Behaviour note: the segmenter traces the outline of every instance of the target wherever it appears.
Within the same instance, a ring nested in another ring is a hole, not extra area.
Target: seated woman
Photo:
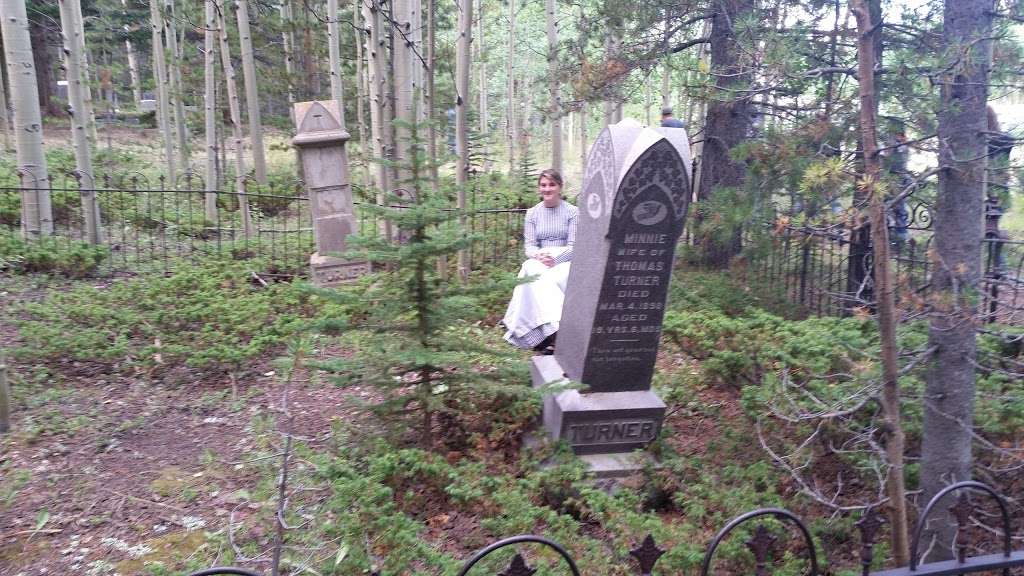
[[[554,336],[558,329],[576,234],[578,209],[562,199],[563,178],[556,170],[548,169],[541,172],[538,179],[538,190],[542,201],[527,211],[524,230],[526,260],[520,270],[519,277],[535,276],[534,281],[516,286],[503,321],[507,329],[504,339],[517,347],[552,353]]]

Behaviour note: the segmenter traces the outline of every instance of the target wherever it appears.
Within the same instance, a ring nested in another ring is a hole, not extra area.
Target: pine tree
[[[465,249],[476,239],[454,226],[462,214],[451,210],[447,193],[434,193],[430,182],[425,141],[418,136],[424,126],[412,124],[402,127],[410,136],[409,155],[402,171],[410,177],[396,186],[412,193],[400,196],[387,191],[384,204],[368,207],[376,218],[387,220],[407,242],[393,243],[370,230],[365,235],[354,237],[345,258],[383,265],[379,271],[351,289],[319,291],[327,298],[345,306],[347,318],[331,318],[322,323],[325,329],[344,327],[347,333],[358,334],[358,352],[354,356],[320,363],[316,366],[338,375],[340,384],[373,385],[384,398],[373,407],[379,414],[414,426],[423,448],[435,448],[435,428],[441,421],[449,425],[463,414],[478,414],[480,402],[512,402],[529,398],[533,392],[520,384],[525,377],[520,360],[510,349],[495,349],[483,343],[471,320],[481,311],[477,297],[498,290],[511,292],[512,276],[465,285],[450,283],[435,264],[439,257],[450,257]]]

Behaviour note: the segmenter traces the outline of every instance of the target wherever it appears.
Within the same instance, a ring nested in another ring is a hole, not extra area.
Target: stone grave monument
[[[298,151],[311,206],[316,252],[310,256],[311,278],[317,286],[332,286],[352,280],[370,272],[370,263],[349,261],[336,256],[346,249],[346,238],[359,230],[354,213],[352,195],[345,144],[350,135],[341,124],[336,100],[300,102],[293,105],[297,131],[292,141]]]
[[[546,433],[552,440],[565,440],[578,455],[610,455],[626,453],[645,446],[659,435],[666,404],[650,389],[677,240],[682,232],[691,194],[690,180],[691,158],[685,129],[645,127],[629,119],[607,127],[594,143],[587,160],[582,191],[578,198],[579,219],[576,243],[554,356],[534,356],[531,367],[534,387],[568,379],[584,386],[579,390],[567,390],[545,398],[543,420]],[[590,458],[592,469],[631,467],[619,457]]]

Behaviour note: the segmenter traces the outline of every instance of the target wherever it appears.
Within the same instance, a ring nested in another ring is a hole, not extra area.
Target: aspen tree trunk
[[[898,344],[896,333],[895,291],[891,276],[888,230],[886,222],[885,189],[880,183],[880,167],[877,140],[876,94],[873,73],[875,62],[871,36],[880,32],[880,28],[874,27],[864,0],[853,0],[852,9],[857,19],[858,35],[858,66],[861,138],[864,155],[865,172],[862,184],[870,198],[874,257],[874,267],[879,329],[881,346],[883,386],[881,404],[886,431],[883,438],[887,460],[890,468],[886,481],[894,563],[901,566],[909,563],[909,547],[904,476],[904,451],[905,439],[901,423],[899,383]]]
[[[79,46],[74,37],[78,29],[75,22],[75,11],[72,5],[80,0],[58,0],[64,49],[67,58],[65,68],[70,106],[73,146],[76,164],[76,174],[79,185],[82,210],[84,216],[86,241],[95,244],[100,244],[99,229],[99,213],[96,196],[90,146],[87,132],[88,124],[84,114],[84,85],[82,77],[82,60]]]
[[[621,79],[613,78],[607,90],[607,95],[604,102],[605,125],[617,123],[622,120],[623,104],[621,94]],[[611,18],[608,23],[605,40],[605,58],[608,63],[617,62],[621,44],[621,25],[616,18]]]
[[[436,40],[435,36],[436,28],[436,0],[427,0],[427,11],[426,16],[427,26],[426,53],[425,113],[428,120],[427,129],[427,152],[430,166],[429,170],[432,189],[436,192],[439,178],[438,171],[437,132],[436,125],[433,121],[436,115],[436,100],[434,75],[436,54]]]
[[[559,96],[559,89],[560,79],[558,73],[558,44],[556,14],[557,5],[556,0],[546,0],[546,27],[548,47],[547,59],[548,63],[549,107],[549,119],[551,131],[551,167],[561,173],[563,165],[562,123]]]
[[[363,9],[364,21],[369,30],[366,47],[369,72],[369,92],[371,123],[371,135],[373,155],[375,160],[374,183],[377,193],[376,203],[380,205],[385,203],[385,191],[390,189],[390,174],[386,165],[381,160],[385,159],[388,143],[388,131],[385,125],[388,109],[386,81],[385,40],[382,31],[382,18],[379,0],[364,0]],[[388,240],[391,236],[391,226],[387,220],[381,220],[379,233]]]
[[[137,57],[133,44],[130,39],[125,38],[125,47],[128,65],[133,98],[136,108],[138,108],[142,99],[141,79]],[[127,0],[121,0],[122,7],[127,9]],[[124,31],[129,33],[129,28],[126,24]]]
[[[236,191],[239,201],[239,207],[242,217],[243,231],[246,239],[250,238],[254,233],[246,190],[246,171],[244,157],[244,140],[241,122],[240,102],[238,97],[236,73],[231,61],[228,34],[226,26],[227,19],[224,13],[227,7],[225,2],[218,11],[219,42],[222,67],[224,72],[235,151],[236,183]]]
[[[364,30],[360,25],[362,0],[353,0],[353,28],[355,36],[356,58],[356,107],[357,123],[360,151],[360,157],[362,164],[362,184],[365,188],[371,185],[371,180],[369,168],[370,158],[367,146],[365,114],[364,107],[364,98],[366,98],[366,82],[363,55]]]
[[[478,86],[478,119],[479,131],[482,136],[487,134],[488,118],[488,111],[487,68],[485,60],[484,23],[484,0],[478,0],[476,17],[477,25],[476,58],[478,77],[479,81]]]
[[[18,168],[22,175],[22,212],[21,216],[22,234],[27,237],[36,237],[53,234],[53,224],[46,159],[43,150],[43,135],[38,88],[26,9],[24,0],[0,0],[0,13],[4,14],[0,20],[4,42],[3,47],[12,97],[13,119]]]
[[[83,114],[87,127],[87,134],[90,145],[95,145],[98,141],[97,126],[96,126],[90,80],[89,54],[86,45],[84,25],[80,2],[75,2],[71,5],[72,13],[74,34],[72,39],[80,55],[80,64],[81,76],[84,82],[83,95]]]
[[[328,37],[329,69],[331,88],[331,98],[338,103],[340,125],[345,128],[343,97],[343,86],[341,72],[338,18],[338,0],[327,0]]]
[[[408,167],[411,132],[409,126],[413,121],[413,105],[412,48],[410,38],[412,10],[410,0],[394,0],[392,4],[392,21],[391,25],[393,54],[393,85],[395,101],[394,117],[399,121],[395,125],[395,152],[396,172],[398,176],[397,186],[402,188],[408,179]]]
[[[157,118],[164,148],[164,158],[166,167],[165,176],[168,183],[173,186],[177,176],[173,137],[170,130],[170,119],[167,75],[163,37],[164,26],[159,4],[159,0],[150,0],[153,65],[154,83],[157,95]]]
[[[581,101],[578,113],[578,142],[580,158],[581,175],[586,173],[586,163],[588,154],[587,135],[587,101]]]
[[[265,185],[267,181],[266,163],[256,74],[248,8],[248,0],[236,0],[236,12],[239,34],[240,50],[245,88],[255,180],[259,183]]]
[[[458,29],[459,33],[456,48],[456,146],[457,156],[456,175],[458,208],[460,212],[460,226],[464,232],[468,223],[466,214],[469,161],[467,109],[470,98],[469,88],[470,80],[471,52],[473,13],[473,0],[459,0]],[[458,273],[462,282],[467,282],[470,266],[468,249],[461,249],[458,254]]]
[[[294,25],[291,0],[284,0],[279,9],[283,25],[282,42],[285,59],[285,69],[287,80],[287,92],[289,115],[294,114],[293,105],[296,102],[294,90],[294,49],[295,45],[294,32]]]
[[[514,177],[516,168],[515,163],[515,147],[517,132],[516,114],[515,73],[516,11],[516,0],[508,0],[508,18],[509,24],[507,50],[506,78],[507,82],[506,99],[507,104],[506,117],[506,135],[509,169],[508,173],[510,180]]]
[[[205,171],[205,193],[204,211],[206,220],[212,223],[217,221],[217,196],[218,182],[217,165],[216,90],[216,34],[217,30],[216,7],[213,0],[205,0],[204,20],[204,125],[206,154]]]
[[[414,115],[416,124],[421,124],[426,120],[424,94],[425,72],[422,58],[423,50],[423,29],[422,25],[423,15],[422,0],[411,0],[411,23],[410,38],[413,50],[411,56],[412,77],[413,85]],[[415,134],[420,135],[419,126]]]
[[[165,33],[168,51],[171,57],[168,66],[170,85],[169,96],[175,130],[179,160],[183,171],[188,172],[190,168],[190,154],[187,130],[187,121],[183,99],[184,94],[181,76],[180,63],[181,55],[178,48],[174,0],[165,0],[164,10],[165,18]],[[173,181],[172,186],[177,185]]]
[[[303,22],[302,39],[303,44],[302,57],[303,68],[305,79],[306,96],[309,98],[316,98],[320,93],[320,81],[317,71],[317,62],[314,50],[314,46],[312,30],[310,26],[308,10],[303,10]]]
[[[976,381],[978,285],[982,274],[981,250],[989,131],[986,112],[992,52],[992,20],[995,9],[993,0],[945,0],[942,31],[947,58],[938,81],[940,85],[940,106],[938,111],[939,179],[933,211],[934,237],[931,258],[933,263],[929,343],[934,349],[925,387],[921,455],[922,502],[926,502],[948,484],[971,479],[972,475],[973,422]],[[934,551],[939,559],[951,557],[955,528],[934,530],[939,539]]]
[[[10,125],[10,109],[8,103],[8,90],[6,66],[6,58],[4,57],[2,49],[0,49],[0,132],[3,138],[1,150],[6,151],[11,148],[12,137]],[[3,44],[3,35],[0,33],[0,48]]]

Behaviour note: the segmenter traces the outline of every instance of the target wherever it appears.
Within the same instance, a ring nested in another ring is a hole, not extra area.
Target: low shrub
[[[68,359],[106,364],[112,368],[138,368],[158,372],[181,364],[214,372],[238,372],[247,362],[276,348],[322,310],[324,304],[319,298],[287,283],[252,284],[250,266],[221,262],[191,267],[178,267],[171,276],[151,275],[118,281],[104,287],[80,285],[63,292],[52,292],[42,301],[24,306],[25,318],[20,325],[24,345],[20,351],[22,356],[34,359]]]
[[[0,235],[0,271],[4,271],[22,274],[33,273],[48,273],[57,274],[71,278],[81,278],[93,275],[110,253],[109,248],[105,246],[96,246],[80,241],[55,237],[44,237],[27,241],[17,237],[12,233]]]

